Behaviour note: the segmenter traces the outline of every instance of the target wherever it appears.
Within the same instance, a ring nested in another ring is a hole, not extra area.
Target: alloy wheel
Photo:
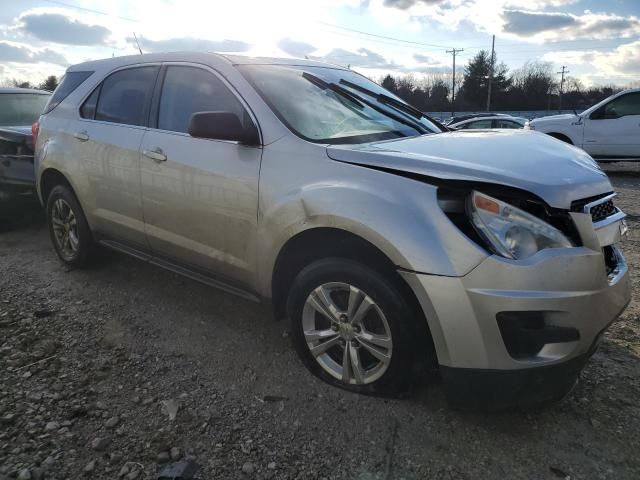
[[[347,384],[369,384],[379,379],[387,370],[391,361],[392,351],[392,337],[388,322],[381,308],[364,292],[355,286],[340,282],[331,282],[320,285],[309,294],[303,309],[302,320],[303,334],[310,352],[322,369],[335,378]]]
[[[77,255],[79,247],[79,238],[76,217],[70,205],[63,198],[57,198],[54,203],[51,212],[51,223],[57,248],[65,260],[71,260]]]

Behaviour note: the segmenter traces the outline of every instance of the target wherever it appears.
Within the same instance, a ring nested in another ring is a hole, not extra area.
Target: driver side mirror
[[[258,146],[260,142],[258,132],[252,122],[249,127],[244,127],[236,114],[228,111],[206,111],[204,112],[195,112],[191,117],[188,132],[192,137],[220,140],[236,141],[244,145],[253,146]]]

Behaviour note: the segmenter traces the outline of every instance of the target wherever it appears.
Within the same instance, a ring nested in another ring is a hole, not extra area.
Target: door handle
[[[153,150],[143,150],[143,155],[153,160],[157,163],[159,163],[167,161],[167,157],[160,148],[157,148]]]
[[[89,136],[86,131],[82,131],[80,132],[76,132],[74,135],[74,137],[80,141],[84,142],[88,141],[90,137]]]

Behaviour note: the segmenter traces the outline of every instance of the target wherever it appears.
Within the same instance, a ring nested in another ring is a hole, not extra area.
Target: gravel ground
[[[190,458],[201,466],[197,478],[255,479],[331,478],[482,479],[635,479],[640,478],[640,366],[640,302],[640,170],[636,164],[607,166],[620,196],[618,202],[629,215],[630,235],[623,248],[631,268],[635,299],[620,319],[611,327],[571,395],[561,403],[536,412],[496,414],[461,413],[448,409],[441,384],[419,385],[408,400],[386,400],[350,394],[328,386],[308,374],[293,352],[283,324],[272,320],[266,309],[127,257],[108,253],[100,264],[86,271],[66,271],[54,255],[39,210],[25,210],[0,236],[0,479],[155,478],[164,463]]]

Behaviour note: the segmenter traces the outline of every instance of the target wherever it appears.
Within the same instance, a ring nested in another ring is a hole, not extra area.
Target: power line
[[[380,35],[362,31],[320,21],[316,22],[330,27],[352,32],[376,38],[391,40],[398,42],[416,45],[421,46],[426,46],[442,48],[450,48],[450,45],[444,45],[419,42],[402,39],[395,37]]]
[[[84,7],[80,7],[80,6],[56,0],[45,0],[46,2],[57,5],[69,8],[73,8],[79,10],[105,16],[109,16],[119,18],[126,21],[137,23],[140,21],[134,19],[106,12]]]

